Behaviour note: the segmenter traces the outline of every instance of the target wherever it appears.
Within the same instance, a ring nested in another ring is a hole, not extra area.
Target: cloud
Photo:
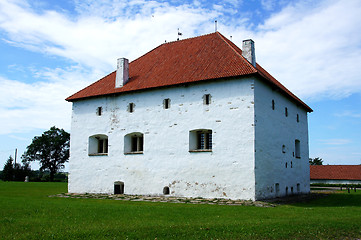
[[[361,32],[358,24],[361,20],[361,1],[324,1],[320,3],[300,2],[289,5],[266,20],[264,24],[258,27],[258,32],[255,34],[258,60],[277,78],[294,92],[302,97],[314,99],[329,98],[342,98],[356,92],[361,92],[361,82],[357,79],[361,72]]]
[[[344,112],[333,114],[337,117],[348,117],[357,118],[361,118],[361,114],[359,111],[357,114],[357,112],[346,110],[348,111],[342,111]]]
[[[321,142],[322,144],[329,145],[344,145],[348,144],[352,142],[352,140],[348,139],[322,139],[317,141]]]
[[[88,0],[74,0],[75,12],[63,11],[41,8],[41,4],[35,7],[25,0],[1,0],[0,5],[0,30],[4,41],[14,46],[46,55],[61,57],[69,67],[33,69],[31,73],[38,80],[33,83],[27,83],[17,79],[0,78],[0,108],[3,114],[0,118],[0,133],[18,132],[33,128],[45,128],[55,125],[69,129],[70,113],[70,105],[63,99],[115,69],[117,57],[126,57],[133,60],[166,41],[176,41],[178,27],[183,34],[182,38],[194,37],[214,31],[214,20],[218,18],[218,28],[226,37],[233,36],[232,40],[240,47],[243,39],[252,38],[256,41],[256,49],[257,61],[279,80],[299,96],[306,99],[341,98],[356,92],[361,92],[361,82],[358,78],[361,74],[361,36],[358,24],[361,20],[361,2],[357,1],[326,0],[321,2],[297,1],[286,4],[282,3],[283,8],[278,11],[272,10],[273,14],[260,25],[252,25],[251,13],[242,10],[242,1],[230,0],[213,2],[206,8],[207,1],[180,1],[110,0],[100,1]],[[263,0],[263,7],[267,9],[279,7],[274,1]],[[8,66],[15,70],[17,65]]]
[[[89,79],[96,79],[98,74],[94,72],[86,72],[79,68],[75,67],[70,67],[65,70],[61,69],[42,69],[37,72],[38,77],[48,81],[40,81],[30,84],[4,78],[0,77],[0,108],[1,113],[0,118],[0,135],[5,134],[17,133],[30,131],[34,129],[47,129],[54,125],[70,131],[71,104],[64,101],[64,99],[74,93],[74,89],[82,89],[89,83]]]

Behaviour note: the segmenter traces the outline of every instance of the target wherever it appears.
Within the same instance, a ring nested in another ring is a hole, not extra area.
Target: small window
[[[294,192],[293,191],[293,187],[291,187],[291,194],[292,196]]]
[[[128,106],[128,112],[133,113],[131,112],[135,112],[134,111],[135,104],[133,103],[129,103]]]
[[[170,194],[170,190],[168,186],[167,186],[163,188],[163,194],[165,195],[169,195]]]
[[[297,183],[297,192],[300,192],[300,185],[301,184]]]
[[[118,181],[116,182],[114,182],[114,194],[124,194],[124,182]]]
[[[296,119],[298,123],[299,121],[299,114],[297,114]]]
[[[285,111],[285,116],[288,117],[288,110],[286,106]]]
[[[285,166],[286,169],[288,165],[288,164],[286,161]]]
[[[88,154],[91,155],[107,155],[108,153],[108,137],[105,135],[95,135],[90,137],[89,138],[89,150]]]
[[[300,141],[299,140],[295,140],[295,156],[296,158],[300,158],[301,157],[300,148]]]
[[[144,138],[142,133],[130,133],[132,134],[127,134],[124,138],[124,153],[127,154],[142,154],[143,152]]]
[[[275,186],[276,196],[278,196],[280,190],[279,185],[279,183],[276,183]]]
[[[189,145],[190,143],[190,151],[212,151],[212,130],[192,130],[194,131],[190,131],[190,140]]]
[[[291,168],[293,168],[293,162],[291,160]]]
[[[96,113],[96,115],[101,116],[102,114],[102,107],[98,107]]]
[[[286,196],[288,196],[288,187],[286,187],[285,190]]]
[[[272,100],[272,110],[275,110],[275,102],[276,101]]]
[[[169,109],[170,107],[170,99],[168,98],[166,99],[164,99],[163,102],[163,108],[165,109]]]
[[[204,106],[205,105],[209,105],[211,102],[211,95],[209,94],[204,94],[203,99]]]
[[[286,149],[285,145],[282,145],[282,153],[286,153]]]

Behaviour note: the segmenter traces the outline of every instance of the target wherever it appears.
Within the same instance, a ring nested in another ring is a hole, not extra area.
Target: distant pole
[[[14,162],[15,160],[14,166],[16,166],[17,154],[17,147],[15,150],[15,155]]]
[[[217,32],[217,20],[215,20],[215,32]]]

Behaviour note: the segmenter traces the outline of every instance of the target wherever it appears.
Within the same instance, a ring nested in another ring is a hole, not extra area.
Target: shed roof
[[[361,180],[361,165],[311,165],[310,168],[310,179],[318,179],[343,180]]]
[[[129,80],[122,88],[115,88],[116,71],[111,73],[85,88],[67,98],[67,101],[75,101],[87,98],[115,94],[176,85],[208,80],[214,80],[235,77],[240,77],[254,75],[258,76],[282,92],[288,97],[311,113],[312,109],[286,88],[258,64],[255,67],[246,60],[242,55],[242,50],[231,41],[218,32],[178,41],[166,43],[161,45],[135,60],[129,64]]]

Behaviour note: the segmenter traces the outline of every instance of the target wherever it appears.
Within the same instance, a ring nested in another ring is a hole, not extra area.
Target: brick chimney
[[[116,88],[120,88],[121,87],[127,83],[129,79],[129,60],[125,58],[119,58],[117,61],[116,79],[115,86]]]
[[[255,49],[254,45],[254,41],[251,39],[247,39],[249,40],[243,40],[242,49],[242,56],[246,58],[255,68],[256,66]]]

